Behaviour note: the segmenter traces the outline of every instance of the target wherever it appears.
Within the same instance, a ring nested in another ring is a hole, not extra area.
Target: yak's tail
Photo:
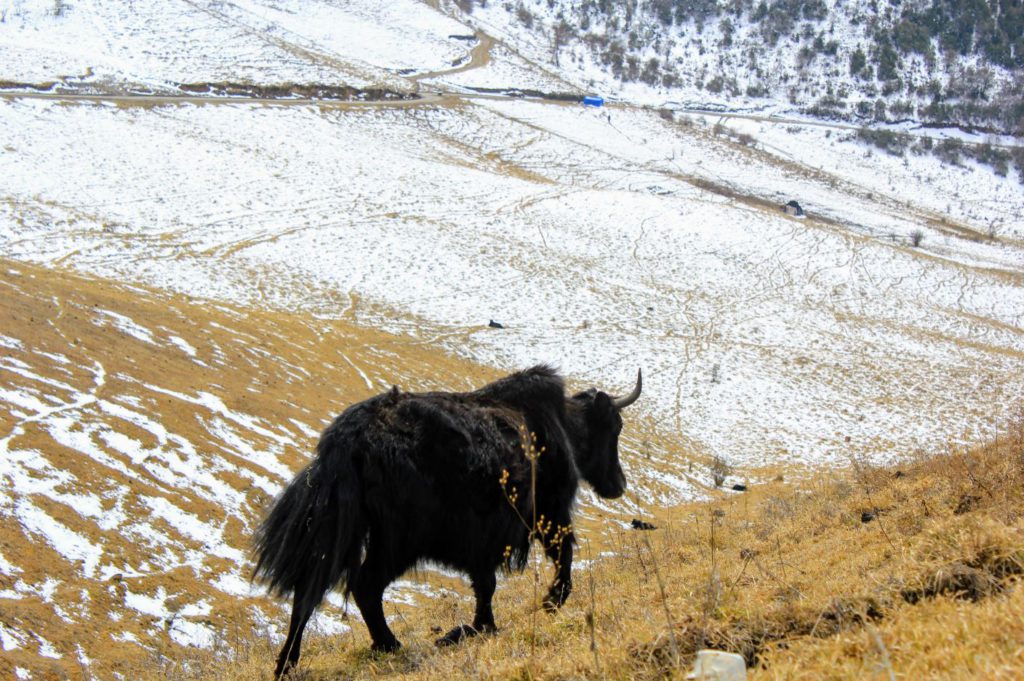
[[[346,594],[358,570],[367,529],[361,510],[361,485],[349,451],[343,446],[333,428],[329,428],[318,444],[316,458],[296,476],[275,501],[269,513],[255,534],[254,545],[256,560],[253,577],[265,583],[270,591],[280,596],[295,595],[297,601],[305,601],[310,611],[317,606],[326,592],[344,581]]]

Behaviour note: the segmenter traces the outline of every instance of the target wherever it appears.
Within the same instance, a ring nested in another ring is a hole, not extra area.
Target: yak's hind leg
[[[274,678],[281,679],[295,667],[300,656],[302,636],[309,619],[322,598],[324,591],[314,594],[303,585],[295,589],[293,601],[293,608],[287,638],[278,658]]]
[[[378,559],[371,543],[364,561],[360,568],[352,593],[372,639],[371,649],[378,652],[394,652],[402,646],[387,624],[383,609],[383,592],[396,576],[386,569],[384,563]]]
[[[463,639],[483,633],[492,633],[497,631],[492,610],[492,600],[496,587],[496,577],[493,569],[489,571],[482,571],[472,576],[472,581],[476,602],[475,616],[472,625],[463,624],[454,628],[441,638],[436,641],[436,645],[445,646],[457,644]]]
[[[555,577],[543,602],[543,607],[549,612],[553,612],[562,606],[569,596],[572,590],[571,569],[572,565],[574,536],[571,530],[571,520],[565,519],[564,523],[556,525],[550,537],[543,537],[542,541],[545,545],[545,553],[555,566]]]

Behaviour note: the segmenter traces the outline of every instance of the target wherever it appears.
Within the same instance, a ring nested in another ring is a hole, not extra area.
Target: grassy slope
[[[237,308],[0,258],[0,333],[10,345],[0,348],[0,433],[13,457],[23,460],[45,457],[46,464],[19,465],[0,460],[0,481],[6,485],[0,498],[0,552],[15,568],[0,576],[0,624],[23,639],[20,645],[0,649],[0,679],[13,678],[16,666],[46,678],[112,678],[182,652],[169,638],[170,623],[130,607],[128,593],[164,600],[171,609],[202,602],[211,604],[210,617],[193,618],[223,632],[256,629],[261,616],[282,617],[271,598],[237,598],[212,585],[231,570],[249,569],[210,555],[210,547],[154,515],[145,499],[162,498],[177,509],[219,529],[227,545],[246,552],[253,527],[270,498],[245,475],[273,476],[261,467],[258,453],[275,451],[273,442],[240,422],[216,429],[219,414],[186,399],[202,390],[218,397],[232,413],[286,435],[291,443],[279,453],[288,470],[298,470],[316,440],[310,435],[348,403],[367,397],[394,380],[407,389],[468,388],[494,378],[494,372],[442,354],[415,341],[312,316]],[[37,530],[28,530],[14,511],[29,502],[102,551],[98,564],[115,566],[125,574],[105,580],[99,571],[87,575]],[[243,494],[238,507],[224,507],[203,496],[184,474],[168,483],[167,465],[181,472],[187,464]],[[115,310],[151,332],[148,341],[128,334],[110,322],[104,310]],[[124,419],[100,403],[148,416],[152,432]],[[87,517],[75,499],[99,498],[104,513]],[[26,407],[9,401],[8,394],[39,398],[41,407]],[[128,438],[130,456],[102,436],[106,433]],[[27,470],[31,484],[10,483],[10,469]],[[38,636],[51,643],[60,658],[40,656]],[[34,411],[70,418],[68,430]],[[160,531],[168,542],[154,546],[148,526]],[[193,358],[170,341],[183,338],[193,349]],[[86,448],[63,445],[74,436],[89,443]],[[191,460],[181,450],[183,441],[196,450]],[[79,651],[93,661],[88,669],[78,662]],[[167,448],[158,439],[177,437]],[[57,584],[47,597],[43,584]]]
[[[371,658],[365,628],[353,620],[353,634],[309,639],[300,678],[394,677],[409,678],[651,678],[683,674],[693,651],[707,644],[739,651],[761,666],[756,678],[887,678],[890,668],[904,678],[1017,678],[1024,674],[1024,593],[1014,587],[1024,561],[1024,422],[995,442],[971,452],[939,454],[882,470],[852,465],[849,470],[788,475],[743,494],[719,492],[710,501],[657,510],[647,505],[658,530],[637,533],[588,509],[580,525],[580,559],[600,555],[596,562],[576,564],[576,592],[560,614],[534,613],[534,576],[531,571],[504,579],[495,602],[501,633],[443,652],[433,648],[434,631],[471,618],[470,589],[429,573],[420,576],[433,586],[454,588],[445,598],[421,599],[416,606],[388,606],[388,614],[406,647],[396,656]],[[491,377],[409,342],[331,324],[279,314],[232,311],[20,264],[18,277],[5,267],[5,331],[33,349],[15,353],[43,372],[44,352],[65,352],[77,367],[106,366],[110,400],[126,394],[148,403],[143,383],[184,391],[201,379],[225,398],[242,394],[261,403],[243,408],[285,424],[290,416],[314,422],[332,413],[327,404],[358,398],[366,389],[357,373],[346,376],[339,347],[374,376],[416,375],[428,364],[442,385],[476,385]],[[0,620],[39,632],[64,652],[69,666],[53,661],[51,673],[75,675],[73,646],[84,644],[103,679],[116,670],[135,678],[268,678],[276,650],[241,616],[254,606],[273,608],[270,598],[234,599],[207,586],[217,565],[128,581],[133,592],[152,593],[159,588],[213,598],[213,623],[235,624],[213,652],[194,653],[162,644],[148,651],[112,643],[110,634],[130,629],[143,636],[154,623],[124,608],[112,585],[83,579],[11,523],[0,541],[30,584],[57,574],[72,593],[89,592],[91,616],[69,629],[45,602],[27,598],[10,603]],[[189,358],[159,351],[92,322],[94,307],[120,310],[138,321],[160,320],[158,339],[175,332],[190,341],[211,367],[198,372]],[[241,379],[238,371],[216,363],[214,349],[232,347],[256,334],[274,357],[309,352],[302,365],[317,369],[313,376],[288,377],[276,361],[260,362]],[[153,406],[163,423],[207,448],[217,444],[194,426],[205,415],[182,403],[165,410]],[[43,431],[26,426],[15,444],[58,455]],[[101,538],[59,504],[47,504],[49,511],[90,537]],[[67,451],[60,465],[84,479],[90,462]],[[131,543],[111,535],[102,544],[133,562]],[[39,668],[27,652],[5,651],[5,662]],[[248,392],[243,383],[251,379],[274,383],[275,390]],[[91,376],[60,375],[60,379],[88,390]],[[245,529],[231,526],[232,544],[246,545]],[[200,514],[217,512],[191,499],[186,508]],[[649,425],[633,421],[625,429],[632,439]],[[99,491],[110,482],[106,471],[87,487]],[[298,447],[286,457],[296,467],[304,457]],[[121,611],[129,618],[113,624],[106,613]],[[862,512],[880,509],[877,519],[862,523]],[[263,503],[254,497],[247,511],[255,517]],[[542,594],[550,572],[543,566],[538,591]]]
[[[581,532],[580,556],[606,551],[593,565],[576,564],[574,596],[558,615],[534,614],[534,576],[530,570],[500,584],[495,607],[501,633],[440,652],[430,642],[436,630],[471,618],[469,588],[459,588],[459,596],[429,600],[416,607],[388,607],[389,618],[406,647],[395,656],[370,657],[366,631],[355,621],[352,635],[311,639],[297,678],[683,678],[694,651],[707,645],[743,653],[755,666],[751,678],[1020,678],[1024,673],[1024,592],[1017,586],[1024,564],[1024,420],[984,448],[909,459],[897,468],[871,468],[853,462],[848,470],[816,473],[795,481],[779,479],[743,494],[719,493],[713,500],[661,511],[655,532],[615,531],[599,537],[595,528]],[[158,678],[268,678],[275,651],[266,641],[234,643],[227,657],[180,661],[158,672]],[[544,568],[539,593],[549,576]]]

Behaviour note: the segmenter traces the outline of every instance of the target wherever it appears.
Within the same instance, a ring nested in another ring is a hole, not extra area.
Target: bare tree
[[[553,28],[552,35],[552,53],[553,62],[556,66],[560,66],[560,52],[563,47],[568,44],[570,38],[574,36],[574,31],[572,27],[563,17],[559,17]]]

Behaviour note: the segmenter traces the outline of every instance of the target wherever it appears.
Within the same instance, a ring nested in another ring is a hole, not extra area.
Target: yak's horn
[[[634,390],[628,395],[624,397],[619,397],[613,398],[613,404],[618,409],[622,409],[634,403],[640,395],[642,390],[642,373],[640,369],[638,369],[637,380]]]

